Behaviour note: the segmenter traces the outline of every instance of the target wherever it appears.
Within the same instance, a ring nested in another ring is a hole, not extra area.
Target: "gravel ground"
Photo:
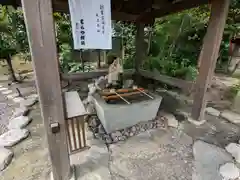
[[[124,143],[116,145],[111,145],[110,148],[111,152],[110,171],[114,176],[116,180],[191,180],[193,168],[192,138],[188,136],[182,132],[176,129],[169,129],[165,131],[163,130],[153,130],[142,133],[137,136],[130,139]]]
[[[156,180],[191,180],[194,169],[194,161],[192,149],[193,140],[201,139],[208,142],[224,147],[229,142],[234,142],[239,139],[239,127],[218,118],[208,117],[207,123],[200,127],[197,127],[187,122],[182,122],[179,129],[170,128],[165,130],[149,130],[136,136],[132,137],[126,141],[111,145],[108,148],[103,142],[99,145],[93,145],[90,149],[71,156],[72,161],[78,168],[77,172],[78,180]],[[35,105],[32,110],[29,116],[33,118],[32,123],[27,128],[32,134],[25,140],[12,148],[14,155],[13,162],[2,172],[0,172],[0,180],[45,180],[51,169],[45,138],[45,132],[40,113],[39,105]],[[5,100],[4,96],[0,95],[0,134],[4,132],[7,121],[7,117],[11,114],[14,107],[13,102]],[[33,90],[31,83],[21,85],[20,89],[26,94]],[[15,85],[10,88],[15,89]]]
[[[12,161],[8,167],[4,171],[0,172],[0,180],[46,180],[46,178],[50,172],[50,163],[49,159],[47,146],[45,140],[45,132],[40,112],[40,109],[38,105],[33,106],[29,115],[33,120],[27,127],[30,132],[31,133],[29,137],[18,144],[11,149],[14,153],[14,157]],[[4,94],[3,96],[0,91],[0,134],[1,134],[7,131],[6,125],[8,124],[8,120],[12,113],[15,107],[18,107],[19,105],[14,103],[12,100],[7,100]],[[35,90],[32,85],[32,83],[24,83],[22,84],[17,84],[10,87],[10,89],[15,90],[16,87],[18,87],[24,96],[28,95],[36,91]],[[9,87],[5,84],[1,83],[5,87]]]
[[[50,173],[50,162],[48,158],[48,151],[45,140],[45,132],[40,114],[40,110],[38,106],[35,106],[31,112],[29,116],[33,118],[32,122],[27,128],[32,134],[25,140],[13,147],[14,157],[10,165],[4,171],[0,173],[0,180],[46,180],[47,175]]]
[[[170,128],[171,129],[163,130],[157,129],[149,130],[138,135],[130,138],[124,142],[113,144],[108,147],[102,142],[97,140],[92,140],[91,147],[90,149],[73,155],[71,157],[71,161],[77,168],[77,180],[191,180],[192,176],[193,168],[192,138],[179,130]]]
[[[9,101],[0,93],[0,134],[2,134],[7,131],[8,120],[9,118],[12,114],[13,108],[14,110],[14,105]]]

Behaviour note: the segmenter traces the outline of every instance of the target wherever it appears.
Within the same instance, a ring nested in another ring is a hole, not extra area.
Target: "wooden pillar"
[[[45,128],[52,168],[53,176],[54,180],[69,180],[71,173],[69,156],[68,152],[64,113],[62,92],[60,84],[59,65],[57,54],[56,43],[54,25],[52,7],[52,0],[22,0],[22,4],[24,12],[24,16],[27,30],[33,64],[38,92],[40,101],[41,113]],[[55,132],[53,132],[51,126],[61,127]]]
[[[222,38],[226,20],[228,13],[229,8],[230,0],[214,0],[212,1],[211,10],[211,14],[207,31],[206,35],[204,39],[202,51],[200,54],[200,57],[199,61],[201,62],[199,72],[199,74],[197,78],[195,90],[194,101],[192,112],[192,118],[196,120],[202,120],[204,117],[204,113],[206,105],[206,93],[208,86],[209,82],[212,78],[213,73],[215,69],[216,64],[220,46]]]
[[[105,65],[109,63],[106,61],[108,61],[107,57],[107,53],[106,50],[103,50],[103,60]]]
[[[136,75],[139,76],[139,72],[142,61],[143,63],[145,53],[144,46],[144,29],[145,25],[143,23],[137,22],[136,27],[137,27],[135,40],[136,52],[135,63],[135,67]],[[137,80],[138,82],[138,77]]]
[[[97,68],[100,69],[101,67],[101,50],[99,50],[101,49],[97,50],[98,61],[97,62]]]

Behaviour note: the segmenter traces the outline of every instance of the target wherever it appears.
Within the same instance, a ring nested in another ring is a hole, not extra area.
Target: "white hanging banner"
[[[111,7],[110,0],[68,0],[71,18],[73,38],[74,42],[74,49],[112,49],[112,39],[111,16]]]

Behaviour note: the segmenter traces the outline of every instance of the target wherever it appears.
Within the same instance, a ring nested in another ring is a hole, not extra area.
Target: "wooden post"
[[[206,93],[208,86],[209,82],[212,78],[213,73],[215,69],[217,59],[220,46],[225,25],[226,20],[228,13],[229,8],[230,0],[214,0],[212,1],[211,10],[211,14],[207,31],[206,35],[204,39],[203,46],[199,61],[201,62],[199,72],[196,83],[193,108],[192,111],[192,118],[196,120],[202,120],[204,117],[204,113],[206,105]]]
[[[28,36],[36,81],[40,102],[42,116],[46,132],[50,157],[52,164],[53,180],[68,180],[71,174],[70,163],[67,145],[64,110],[63,105],[63,100],[60,83],[59,66],[57,55],[55,34],[53,17],[52,6],[52,0],[22,0],[24,15]],[[60,127],[58,131],[53,134],[52,129],[50,126],[54,124]]]
[[[101,67],[101,50],[99,48],[97,51],[98,56],[97,54],[98,58],[97,67],[99,70]]]
[[[103,58],[105,66],[107,64],[108,64],[107,54],[106,50],[103,50]]]
[[[137,77],[141,75],[140,74],[139,72],[141,64],[143,61],[145,53],[144,46],[144,29],[145,25],[143,23],[137,22],[136,27],[137,27],[135,43],[136,49],[135,65],[135,69]],[[137,80],[138,82],[138,77]]]

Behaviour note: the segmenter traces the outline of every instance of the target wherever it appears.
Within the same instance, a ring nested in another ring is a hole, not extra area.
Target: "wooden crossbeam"
[[[133,22],[137,20],[138,15],[129,14],[124,12],[114,11],[112,13],[112,19],[114,20],[129,21],[133,21]],[[63,1],[55,0],[53,2],[53,7],[54,11],[60,12],[69,13],[69,6],[67,1]]]
[[[185,0],[181,1],[171,2],[160,0],[156,0],[153,2],[147,0],[139,2],[138,0],[129,2],[127,1],[112,0],[113,5],[114,4],[118,4],[119,6],[112,9],[112,19],[115,20],[128,21],[132,22],[141,21],[141,22],[146,24],[150,24],[153,22],[154,18],[157,18],[165,16],[171,14],[182,11],[183,10],[193,8],[201,5],[206,4],[210,1],[208,0]],[[52,0],[53,6],[54,11],[59,12],[69,13],[68,0]],[[20,0],[1,0],[0,4],[8,5],[21,6]],[[134,13],[131,13],[131,9],[134,10]],[[135,6],[133,5],[136,4]]]
[[[157,18],[158,17],[162,17],[171,14],[196,7],[209,3],[209,0],[194,0],[190,1],[182,1],[175,3],[171,5],[167,5],[160,8],[160,9],[150,12],[150,16]]]
[[[193,82],[192,81],[188,81],[172,77],[164,75],[159,74],[161,73],[156,72],[152,72],[140,69],[142,70],[138,71],[140,72],[140,75],[144,77],[153,79],[169,85],[175,87],[182,89],[184,92],[188,92],[191,88],[193,84]]]
[[[158,4],[154,4],[153,7],[157,7],[157,9],[153,9],[153,10],[149,12],[145,12],[140,15],[137,19],[139,21],[143,22],[147,20],[148,19],[160,18],[165,16],[186,10],[203,5],[209,3],[209,0],[194,0],[190,1],[181,1],[174,3],[174,4],[170,2],[166,3],[160,3],[160,1],[158,6]]]

